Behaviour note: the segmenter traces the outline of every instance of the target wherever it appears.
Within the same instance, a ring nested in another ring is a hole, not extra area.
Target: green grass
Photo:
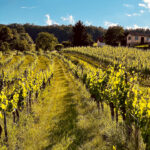
[[[149,48],[149,45],[147,44],[145,45],[139,45],[135,47],[137,48]]]

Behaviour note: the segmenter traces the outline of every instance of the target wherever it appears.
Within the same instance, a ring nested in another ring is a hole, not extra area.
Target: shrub
[[[63,47],[64,49],[64,45],[61,44],[57,44],[55,47],[56,50],[58,51],[62,50]]]
[[[21,51],[26,51],[31,49],[31,45],[25,40],[21,40],[17,39],[19,40],[13,40],[12,45],[11,43],[11,48],[14,49]]]
[[[46,32],[40,32],[38,35],[37,39],[36,37],[36,49],[39,50],[40,48],[44,50],[45,51],[50,50],[54,50],[56,45],[58,42],[57,38],[52,34],[50,34]]]
[[[0,46],[0,51],[1,51],[5,52],[9,50],[9,44],[6,42],[2,42]]]
[[[72,47],[70,46],[72,45],[70,41],[63,41],[62,44],[64,47],[64,48],[68,47]]]

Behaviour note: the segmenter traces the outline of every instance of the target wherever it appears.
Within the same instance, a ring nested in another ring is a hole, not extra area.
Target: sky
[[[100,26],[106,28],[110,26],[120,25],[126,28],[150,28],[150,0],[0,0],[0,24],[4,24],[19,23],[23,24],[28,23],[32,24],[45,26],[46,25],[51,25],[55,24],[62,25],[62,24],[67,25],[71,24],[74,25],[80,19],[85,25],[89,25]]]

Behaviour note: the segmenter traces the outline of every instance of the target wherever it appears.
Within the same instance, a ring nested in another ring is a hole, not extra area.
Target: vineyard
[[[23,150],[43,150],[73,150],[77,149],[82,150],[150,150],[150,103],[149,74],[150,66],[149,62],[150,56],[150,52],[119,47],[116,48],[105,46],[102,48],[80,47],[63,49],[60,53],[55,51],[49,52],[16,52],[0,53],[0,141],[0,149]]]

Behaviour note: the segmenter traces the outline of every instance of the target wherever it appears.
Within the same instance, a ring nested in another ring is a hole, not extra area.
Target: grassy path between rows
[[[72,75],[67,69],[62,62],[56,58],[54,61],[54,77],[52,83],[50,98],[50,105],[54,107],[50,107],[50,118],[49,122],[50,126],[49,131],[49,145],[44,149],[63,150],[68,149],[72,150],[79,149],[89,138],[93,139],[91,138],[93,137],[89,137],[89,133],[94,129],[94,126],[91,126],[86,115],[87,114],[85,106],[82,104],[85,102],[81,102],[86,96],[89,97],[88,93],[83,93],[85,94],[81,93],[86,91],[82,90],[83,87],[79,87],[78,83],[77,82]]]
[[[64,62],[56,57],[54,60],[53,66],[54,70],[53,74],[53,78],[51,81],[51,85],[46,87],[46,88],[42,93],[40,97],[41,104],[35,105],[33,109],[35,114],[37,117],[37,124],[33,123],[33,125],[29,130],[26,134],[25,149],[32,150],[112,150],[112,146],[117,142],[113,142],[115,141],[123,143],[120,139],[122,136],[120,133],[117,137],[118,131],[115,130],[116,125],[111,121],[110,116],[109,108],[105,105],[105,111],[99,115],[97,109],[96,104],[90,97],[89,93],[80,81],[75,78],[64,63]]]

